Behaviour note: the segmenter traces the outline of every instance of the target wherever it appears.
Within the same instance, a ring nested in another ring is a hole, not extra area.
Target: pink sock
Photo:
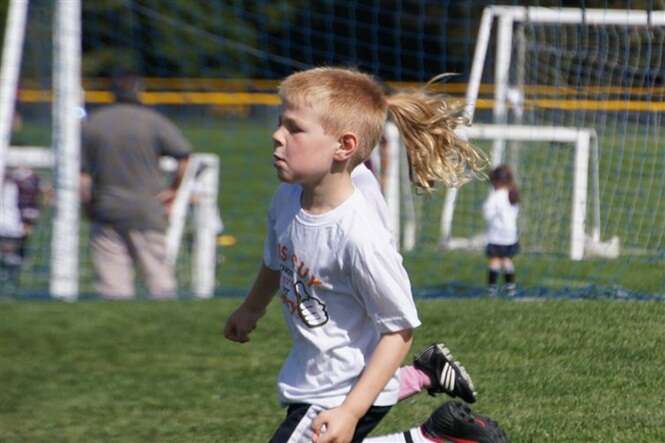
[[[422,391],[422,390],[431,386],[431,382],[429,377],[427,374],[411,365],[410,365],[401,367],[399,371],[400,388],[399,393],[399,401],[410,397]]]

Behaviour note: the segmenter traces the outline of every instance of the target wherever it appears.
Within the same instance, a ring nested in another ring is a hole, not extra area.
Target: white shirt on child
[[[518,242],[517,221],[519,210],[519,204],[512,205],[509,200],[509,194],[508,189],[501,188],[491,190],[483,206],[484,217],[487,223],[487,243],[499,245],[511,245]]]
[[[281,272],[280,295],[284,308],[284,315],[293,339],[293,345],[278,377],[278,390],[281,403],[307,403],[327,408],[339,407],[353,387],[369,360],[382,334],[418,327],[420,323],[412,296],[409,278],[402,264],[402,258],[392,244],[391,236],[377,214],[367,208],[370,203],[357,188],[349,198],[335,209],[320,215],[309,214],[300,207],[301,186],[282,184],[274,195],[268,217],[268,231],[264,252],[264,262],[267,267]],[[399,382],[395,374],[375,401],[375,405],[392,405],[397,402]]]
[[[351,176],[353,184],[361,191],[363,195],[369,203],[369,205],[392,235],[395,248],[396,246],[396,236],[392,224],[387,204],[381,191],[379,183],[374,174],[369,168],[360,162],[353,170]]]
[[[24,235],[19,205],[19,192],[18,187],[13,180],[5,180],[4,185],[0,191],[0,236],[15,238],[20,238]]]

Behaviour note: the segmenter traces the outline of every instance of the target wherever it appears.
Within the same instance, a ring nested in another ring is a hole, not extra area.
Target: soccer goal
[[[29,248],[21,274],[22,285],[32,292],[49,292],[54,296],[69,300],[76,299],[80,286],[79,280],[90,281],[92,277],[88,266],[85,239],[79,243],[79,238],[87,236],[88,226],[84,220],[68,231],[65,238],[55,238],[54,227],[58,216],[53,206],[58,190],[54,175],[55,157],[51,148],[29,146],[9,147],[6,157],[6,166],[12,170],[26,168],[36,173],[41,183],[43,213],[34,233],[29,240]],[[167,230],[167,255],[170,262],[179,269],[179,278],[189,284],[189,289],[180,284],[181,290],[202,298],[210,297],[214,294],[216,262],[216,237],[223,228],[217,205],[219,162],[217,156],[209,154],[194,154],[191,158],[182,183],[174,202]],[[76,269],[66,269],[57,276],[53,275],[54,262],[59,263],[63,261],[78,265]],[[175,172],[176,164],[172,159],[162,158],[160,166],[166,175]],[[75,257],[61,257],[67,246],[60,245],[64,241],[76,243]],[[191,238],[191,242],[185,241],[187,233]],[[59,292],[68,287],[72,292]],[[65,281],[53,281],[56,277]]]
[[[4,182],[2,178],[16,168],[33,170],[42,184],[42,214],[28,240],[25,261],[21,266],[16,288],[20,292],[47,294],[65,300],[75,300],[81,293],[90,291],[92,278],[87,253],[88,224],[80,218],[79,184],[80,156],[80,124],[84,114],[81,77],[81,3],[77,0],[56,2],[49,17],[37,17],[47,29],[52,28],[53,44],[52,59],[49,64],[33,62],[31,66],[40,71],[36,81],[53,91],[40,101],[47,104],[30,108],[28,117],[39,123],[32,125],[34,131],[43,132],[42,139],[51,138],[51,147],[28,146],[10,147],[12,127],[16,120],[15,107],[24,45],[41,41],[33,33],[28,41],[24,41],[26,31],[34,33],[40,26],[28,26],[29,2],[25,0],[11,0],[8,7],[0,82],[0,192]],[[211,297],[215,291],[216,239],[222,228],[217,202],[219,163],[217,156],[210,154],[194,154],[175,198],[167,233],[167,252],[169,260],[176,266],[180,291],[199,297]],[[165,158],[161,165],[166,175],[174,169],[174,163]]]
[[[561,149],[572,148],[572,189],[561,192],[569,191],[571,204],[569,217],[570,223],[569,257],[574,260],[595,256],[615,258],[619,255],[619,240],[616,236],[606,242],[601,242],[600,237],[601,228],[600,201],[598,182],[598,140],[594,129],[548,126],[506,125],[477,124],[470,127],[460,129],[459,134],[470,140],[503,140],[535,143],[540,142],[559,143]],[[455,238],[451,236],[451,226],[457,193],[457,189],[449,189],[441,220],[441,246],[450,249],[480,249],[485,243],[483,234],[479,234],[470,239],[466,238]],[[491,166],[497,166],[503,162],[502,145],[497,149],[492,151]],[[587,206],[591,206],[593,217],[587,217]]]
[[[665,134],[662,123],[664,83],[663,55],[665,51],[665,11],[489,6],[482,14],[466,96],[466,113],[473,125],[459,132],[487,152],[493,165],[507,163],[514,169],[522,195],[519,226],[524,250],[544,254],[565,255],[574,260],[595,257],[613,258],[622,255],[658,255],[659,237],[652,234],[662,228],[662,170],[665,164],[661,149]],[[449,190],[441,207],[439,242],[442,247],[479,249],[484,242],[481,206],[489,184],[483,183]]]

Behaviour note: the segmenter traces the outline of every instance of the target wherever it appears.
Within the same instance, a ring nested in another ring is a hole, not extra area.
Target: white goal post
[[[546,126],[476,124],[459,130],[460,135],[470,140],[491,140],[542,141],[574,144],[573,183],[573,191],[571,209],[571,225],[569,255],[572,260],[581,260],[587,255],[598,255],[615,258],[618,254],[618,238],[608,243],[600,243],[600,204],[598,180],[598,140],[595,130],[587,128],[578,128]],[[456,189],[449,189],[441,220],[441,236],[444,246],[454,248],[458,245],[464,245],[463,241],[451,237],[454,204],[457,194]],[[592,179],[591,194],[593,213],[591,235],[586,234],[587,209],[589,189],[589,173]],[[501,153],[494,151],[491,161],[494,166],[500,163]]]
[[[81,111],[83,103],[81,80],[81,0],[56,1],[54,5],[52,81],[53,98],[51,111],[52,117],[52,148],[34,147],[9,148],[16,101],[16,95],[26,28],[29,0],[9,0],[0,76],[0,191],[6,166],[21,166],[53,170],[54,211],[50,249],[48,289],[44,288],[53,297],[68,301],[77,300],[79,293],[79,271],[81,266],[79,254],[80,201],[79,192]],[[216,238],[222,227],[217,204],[219,165],[218,157],[211,154],[194,154],[176,196],[167,231],[167,256],[172,265],[176,262],[191,202],[195,200],[193,219],[194,238],[192,264],[192,294],[197,297],[210,297],[214,294],[216,259]],[[161,165],[165,171],[174,170],[174,162],[164,158]]]
[[[76,299],[79,291],[79,246],[80,202],[79,187],[80,165],[80,112],[83,102],[81,83],[81,0],[57,1],[55,8],[53,67],[52,145],[55,153],[54,163],[55,213],[51,246],[51,255],[50,266],[51,272],[49,292],[55,297],[70,300]]]
[[[4,184],[5,156],[10,143],[12,121],[14,116],[14,104],[16,100],[16,91],[18,83],[21,56],[22,52],[28,8],[28,2],[12,0],[8,6],[2,56],[2,64],[0,68],[0,190]]]
[[[416,243],[416,224],[415,207],[409,178],[408,163],[397,126],[392,122],[388,121],[384,129],[384,136],[387,147],[385,154],[388,158],[387,165],[387,171],[380,171],[380,161],[374,158],[373,165],[374,170],[384,175],[386,188],[383,190],[390,216],[397,243],[401,249],[407,252],[412,250]],[[374,152],[379,152],[375,147]]]
[[[613,83],[607,83],[601,71],[594,71],[578,83],[557,77],[566,74],[543,61],[530,72],[524,66],[530,62],[524,30],[528,25],[531,35],[554,38],[541,51],[560,51],[581,65],[573,65],[578,72],[585,67],[584,48],[557,48],[555,38],[570,38],[572,43],[588,43],[583,38],[600,35],[621,36],[621,32],[643,34],[645,45],[654,40],[654,47],[630,56],[631,67],[649,69],[662,72],[657,48],[662,48],[662,36],[665,26],[665,11],[529,7],[515,6],[488,6],[483,11],[465,101],[465,113],[472,126],[459,129],[459,134],[471,140],[488,140],[492,142],[489,155],[493,166],[507,161],[506,142],[526,144],[534,142],[568,145],[574,149],[570,166],[558,166],[571,174],[566,187],[570,195],[570,217],[563,217],[570,228],[567,250],[570,259],[577,260],[593,257],[617,258],[619,254],[619,238],[614,234],[608,239],[600,239],[609,215],[603,212],[600,196],[601,181],[599,171],[603,153],[611,156],[615,146],[602,146],[613,142],[612,135],[604,125],[606,120],[616,121],[620,118],[606,113],[622,111],[653,112],[661,108],[656,91],[652,100],[626,103],[626,99],[604,102],[601,93],[616,94],[618,89]],[[385,132],[391,159],[385,192],[396,226],[401,239],[402,249],[408,251],[415,245],[415,217],[412,194],[403,185],[408,179],[401,168],[392,165],[393,160],[401,163],[405,160],[399,153],[399,135],[389,125]],[[468,246],[477,247],[484,242],[480,235],[470,238],[453,238],[452,230],[458,191],[450,188],[447,193],[441,213],[438,245],[445,248]],[[484,72],[489,68],[492,86],[491,97],[485,97],[483,105],[491,108],[491,119],[484,113],[474,122]],[[611,69],[617,65],[604,66],[603,52],[599,50],[598,69]],[[549,100],[533,99],[534,90],[550,95]],[[579,100],[565,98],[577,89],[583,98]],[[542,41],[536,40],[528,50],[538,52]],[[519,165],[515,157],[520,150],[513,149],[510,164]],[[650,53],[656,60],[633,60]],[[575,27],[580,34],[571,36],[569,27]],[[646,125],[645,132],[658,125],[656,113],[654,126]],[[636,87],[636,94],[644,94],[645,87]],[[495,44],[490,44],[496,22]],[[552,109],[558,110],[558,118],[552,118]],[[549,74],[559,81],[551,84]],[[587,116],[578,119],[575,111]],[[487,56],[490,48],[494,51],[493,57]],[[585,100],[585,94],[591,94],[592,100]],[[541,73],[543,77],[525,77]],[[625,150],[636,148],[626,144]],[[596,118],[596,111],[605,113]],[[575,55],[566,51],[579,50]],[[487,66],[489,60],[493,60],[493,66]],[[631,42],[621,40],[624,46]],[[628,235],[624,226],[622,235]]]
[[[476,124],[459,130],[459,135],[470,140],[494,140],[498,139],[522,141],[543,141],[564,143],[574,145],[573,179],[571,205],[571,223],[569,253],[571,259],[580,260],[587,256],[601,256],[613,258],[619,255],[618,237],[602,243],[600,237],[601,228],[599,188],[598,181],[598,140],[595,130],[587,128],[579,128],[544,126]],[[399,136],[394,125],[388,124],[385,135],[388,141],[389,163],[386,197],[396,231],[401,233],[401,248],[409,252],[415,245],[415,228],[416,223],[411,194],[408,186],[398,186],[398,183],[408,183],[408,173],[400,172],[398,165],[407,163],[399,155],[405,151],[400,146]],[[452,188],[448,190],[442,212],[440,227],[440,246],[450,249],[477,249],[483,247],[485,243],[482,234],[473,239],[453,238],[451,234],[453,217],[458,189]],[[589,194],[591,198],[592,215],[591,232],[587,234],[587,209]],[[500,153],[494,152],[491,160],[494,165],[500,163]],[[400,226],[400,200],[404,207],[404,223]]]
[[[509,82],[509,72],[511,64],[511,49],[514,42],[514,24],[527,22],[532,23],[619,25],[642,26],[665,26],[665,11],[614,10],[610,9],[551,8],[539,7],[501,6],[487,6],[483,11],[474,54],[472,68],[466,95],[466,106],[465,113],[471,122],[473,119],[477,101],[494,19],[498,20],[496,54],[494,72],[495,79],[493,112],[496,124],[505,123],[507,117],[509,96],[511,89]],[[500,153],[506,139],[496,139],[493,150]]]
[[[493,141],[491,152],[492,165],[496,165],[504,161],[506,141],[545,141],[573,143],[575,147],[569,257],[574,260],[596,255],[615,258],[619,253],[618,238],[614,237],[607,242],[600,242],[600,212],[598,171],[599,139],[593,127],[571,127],[528,125],[521,124],[524,109],[523,74],[520,70],[524,60],[524,42],[522,36],[515,33],[515,25],[521,24],[584,25],[610,25],[644,27],[665,27],[665,11],[652,11],[506,6],[489,6],[484,9],[480,25],[466,97],[465,112],[469,121],[473,121],[483,73],[486,63],[492,27],[496,18],[496,41],[493,78],[494,82],[492,113],[494,125],[473,124],[470,128],[464,128],[459,132],[471,139],[485,139]],[[451,237],[451,233],[457,190],[451,189],[447,194],[441,217],[441,244],[450,246],[461,243]],[[592,194],[593,220],[591,234],[586,234],[586,212],[589,172],[592,176]],[[517,65],[517,79],[512,82],[510,78],[511,65]],[[515,124],[509,124],[509,111],[513,112]],[[512,60],[514,49],[516,60]]]
[[[81,47],[81,7],[80,0],[56,1],[53,32],[53,145],[56,156],[54,161],[56,188],[56,212],[53,224],[54,235],[52,243],[50,293],[55,297],[67,300],[76,299],[78,292],[78,231],[71,228],[79,226],[79,209],[78,190],[80,127],[78,112],[82,101],[80,73]],[[16,93],[21,64],[21,56],[24,42],[29,0],[11,0],[9,4],[5,32],[0,82],[0,189],[3,185],[7,153],[10,140],[16,100]]]
[[[191,202],[195,202],[194,209],[194,238],[192,266],[192,294],[198,297],[205,298],[213,297],[215,282],[216,256],[216,237],[224,229],[217,204],[219,168],[219,158],[213,154],[196,153],[192,155],[175,198],[169,218],[169,224],[166,236],[167,256],[172,265],[175,265],[182,240],[183,231],[186,223],[188,210]],[[162,158],[161,165],[163,170],[172,171],[176,169],[176,162],[169,158]]]

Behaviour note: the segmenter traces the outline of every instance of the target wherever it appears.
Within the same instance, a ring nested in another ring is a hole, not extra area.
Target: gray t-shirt
[[[93,221],[113,225],[125,229],[154,230],[164,231],[167,223],[165,211],[157,195],[167,187],[159,167],[159,157],[168,156],[178,159],[187,157],[191,151],[190,145],[175,125],[162,115],[146,107],[130,104],[114,104],[92,113],[82,127],[82,152],[81,171],[92,176],[92,190],[91,213]]]

